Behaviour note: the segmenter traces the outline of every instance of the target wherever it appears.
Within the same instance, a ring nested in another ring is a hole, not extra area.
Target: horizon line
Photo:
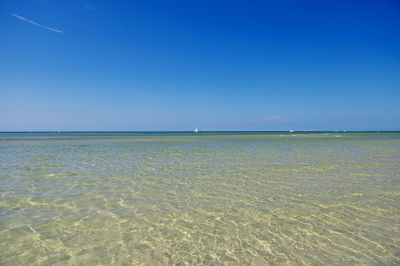
[[[137,132],[142,132],[146,133],[151,132],[178,132],[197,133],[192,130],[18,130],[4,131],[0,130],[0,133],[93,133],[120,132],[124,133]],[[300,133],[312,133],[327,132],[337,133],[372,132],[400,132],[400,130],[293,130],[295,131],[287,130],[204,130],[202,131],[198,131],[197,134],[203,132],[277,132]]]

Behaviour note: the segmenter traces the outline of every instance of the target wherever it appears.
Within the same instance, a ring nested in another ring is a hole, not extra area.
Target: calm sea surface
[[[345,264],[400,265],[400,133],[310,133],[306,134],[270,133],[116,133],[0,133],[0,265],[39,264],[55,265],[138,264],[158,265],[177,264],[227,264],[231,265],[298,264]]]

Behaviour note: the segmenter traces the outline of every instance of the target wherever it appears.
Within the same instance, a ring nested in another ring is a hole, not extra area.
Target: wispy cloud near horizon
[[[59,33],[64,33],[63,31],[44,25],[40,24],[36,22],[23,17],[15,14],[10,14],[13,16],[26,22],[33,24],[33,25],[41,27],[46,29],[52,31]]]
[[[270,115],[272,116],[268,116],[263,119],[268,120],[280,120],[288,118],[286,117],[288,116],[278,115]]]

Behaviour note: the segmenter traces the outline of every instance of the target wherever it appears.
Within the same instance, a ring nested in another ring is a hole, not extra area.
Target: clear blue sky
[[[191,130],[195,127],[208,130],[279,130],[298,129],[333,130],[337,129],[358,130],[400,130],[400,1],[299,1],[235,1],[203,0],[161,1],[5,0],[0,0],[0,130]]]

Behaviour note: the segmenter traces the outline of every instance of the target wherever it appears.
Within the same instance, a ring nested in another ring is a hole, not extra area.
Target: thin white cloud
[[[49,27],[45,25],[40,24],[36,22],[23,17],[15,14],[10,14],[13,16],[17,18],[32,24],[36,26],[38,26],[46,29],[49,30],[59,33],[64,33],[63,31],[53,28]]]
[[[96,7],[95,6],[88,3],[89,2],[84,2],[84,8],[88,10],[92,11],[96,10]]]

